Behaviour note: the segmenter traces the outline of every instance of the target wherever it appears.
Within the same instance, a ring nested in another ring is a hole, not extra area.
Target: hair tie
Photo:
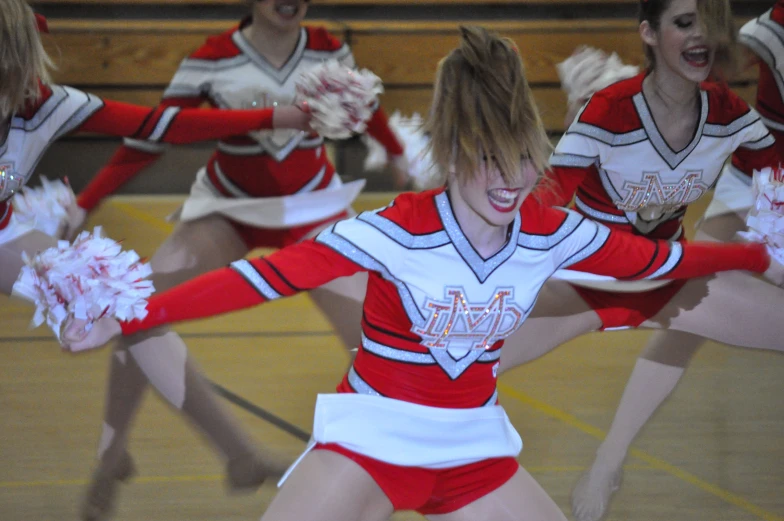
[[[45,17],[40,14],[36,13],[34,14],[38,30],[41,33],[49,33],[48,23]]]

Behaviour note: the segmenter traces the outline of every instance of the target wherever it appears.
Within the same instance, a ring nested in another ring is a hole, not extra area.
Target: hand
[[[775,256],[771,255],[771,262],[769,267],[763,275],[768,281],[779,287],[784,288],[784,266]]]
[[[409,165],[405,154],[394,155],[389,157],[388,165],[393,177],[393,187],[397,190],[403,190],[407,185],[410,179],[409,170]]]
[[[89,322],[85,320],[69,317],[65,323],[61,337],[61,346],[63,350],[73,352],[83,351],[98,348],[104,345],[116,336],[121,335],[121,330],[119,322],[115,319],[110,317],[103,317],[94,322]]]
[[[67,214],[66,219],[58,234],[58,238],[71,241],[82,229],[87,217],[87,211],[74,202],[66,210]]]
[[[273,128],[284,128],[300,130],[311,134],[313,130],[310,124],[312,116],[307,102],[303,102],[297,105],[285,106],[278,106],[274,108],[273,117]]]

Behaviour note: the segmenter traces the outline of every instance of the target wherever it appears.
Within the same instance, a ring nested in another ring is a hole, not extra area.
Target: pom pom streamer
[[[414,189],[419,191],[434,188],[442,182],[439,170],[433,162],[428,150],[429,138],[422,130],[423,118],[416,112],[410,117],[403,116],[397,111],[388,119],[388,124],[403,146],[409,169],[409,175],[412,181]],[[367,136],[368,155],[365,161],[365,170],[374,170],[382,168],[386,161],[386,153],[381,144]]]
[[[22,222],[34,221],[36,229],[48,235],[55,237],[67,222],[69,209],[77,205],[75,196],[70,186],[60,180],[51,181],[45,177],[41,177],[41,186],[37,188],[26,186],[20,191],[15,194],[12,201],[16,217]]]
[[[771,255],[780,263],[784,263],[784,170],[780,165],[778,169],[768,168],[754,172],[753,181],[754,206],[749,211],[746,222],[749,230],[745,232],[739,232],[740,236],[750,241],[767,243]]]
[[[332,139],[346,139],[357,133],[365,132],[367,124],[378,104],[378,96],[384,91],[380,78],[366,69],[355,70],[341,64],[336,60],[329,60],[303,73],[298,80],[296,87],[298,99],[308,102],[312,115],[311,127],[323,136]]]
[[[68,316],[92,322],[106,315],[125,321],[144,318],[146,314],[146,300],[154,291],[152,283],[148,278],[152,272],[149,264],[143,263],[134,251],[122,251],[119,243],[102,236],[102,229],[97,226],[92,233],[81,232],[71,244],[66,241],[58,241],[57,245],[31,257],[23,253],[24,265],[13,289],[15,294],[33,301],[37,307],[30,326],[36,327],[46,322],[59,340],[63,323]]]
[[[569,104],[582,103],[595,93],[618,81],[635,76],[640,72],[637,66],[625,65],[615,53],[609,55],[598,49],[586,46],[581,46],[566,60],[556,66],[563,90],[567,93]]]

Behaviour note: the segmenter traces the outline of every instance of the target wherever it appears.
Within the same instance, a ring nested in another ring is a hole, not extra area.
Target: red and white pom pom
[[[601,50],[586,46],[582,46],[577,49],[568,59],[556,65],[563,90],[567,93],[569,103],[572,104],[587,99],[595,93],[618,81],[635,76],[640,72],[637,66],[625,65],[615,53],[609,55]]]
[[[70,186],[60,180],[51,181],[45,177],[41,177],[41,186],[37,188],[26,186],[20,191],[15,194],[12,201],[16,218],[23,222],[34,221],[36,229],[55,238],[68,221],[68,211],[77,204],[75,196]]]
[[[383,91],[382,83],[379,77],[367,70],[355,70],[341,64],[336,60],[330,60],[303,73],[298,80],[296,87],[298,99],[308,102],[313,118],[310,125],[322,136],[332,139],[346,139],[357,133],[363,133],[378,103],[378,97]]]
[[[745,232],[739,232],[740,236],[750,241],[762,242],[768,245],[771,255],[776,258],[779,262],[784,263],[784,170],[781,166],[777,168],[766,168],[761,171],[755,171],[753,178],[753,191],[756,202],[749,212],[746,221],[749,230]]]
[[[93,233],[81,232],[71,244],[66,241],[58,241],[57,245],[31,257],[23,253],[25,264],[13,288],[15,294],[33,301],[37,307],[31,325],[35,328],[46,321],[59,341],[63,322],[69,315],[92,322],[106,315],[123,321],[144,318],[146,314],[146,299],[155,291],[148,277],[153,273],[149,265],[142,262],[134,251],[123,251],[117,242],[102,236],[101,227],[96,227]]]
[[[419,191],[434,188],[443,182],[439,170],[434,164],[428,149],[430,138],[421,130],[424,122],[420,114],[415,113],[410,117],[403,116],[397,111],[389,117],[388,122],[389,126],[402,144],[408,165],[408,170],[414,189]],[[386,152],[381,144],[368,136],[365,142],[368,147],[368,154],[364,165],[366,170],[376,170],[382,168],[388,160]]]

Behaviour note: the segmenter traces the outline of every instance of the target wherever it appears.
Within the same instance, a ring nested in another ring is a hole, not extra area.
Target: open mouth
[[[275,9],[276,13],[285,19],[294,19],[297,15],[299,11],[299,1],[281,1],[275,3]]]
[[[516,189],[497,188],[488,191],[487,193],[490,204],[496,211],[503,213],[507,213],[515,210],[522,191],[520,188]]]
[[[710,62],[710,50],[705,46],[699,46],[697,47],[693,47],[682,53],[682,57],[687,64],[696,68],[703,68],[708,66]]]

